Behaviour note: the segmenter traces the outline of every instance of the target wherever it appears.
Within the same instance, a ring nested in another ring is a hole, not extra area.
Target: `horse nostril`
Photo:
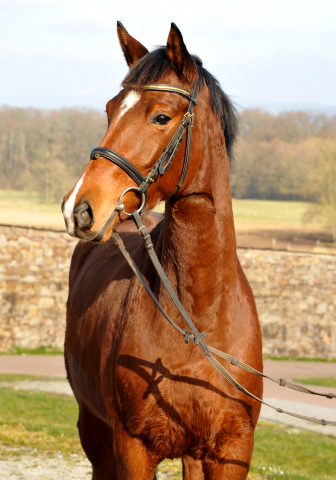
[[[88,212],[88,210],[86,210],[80,214],[85,226],[88,225],[91,220],[91,218]]]
[[[77,205],[74,210],[74,215],[75,221],[77,226],[82,229],[86,228],[86,229],[91,227],[93,219],[93,215],[92,210],[88,203],[84,202]]]

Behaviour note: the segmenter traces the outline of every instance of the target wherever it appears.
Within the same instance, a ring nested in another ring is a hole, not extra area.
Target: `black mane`
[[[195,55],[191,55],[196,64],[198,69],[200,90],[206,83],[210,94],[211,106],[214,112],[220,116],[221,124],[224,134],[227,153],[230,160],[233,158],[232,149],[238,133],[238,121],[237,112],[235,108],[227,95],[223,92],[217,79],[206,70],[202,65],[201,59]],[[147,54],[137,62],[125,78],[124,82],[140,87],[152,83],[159,82],[165,73],[171,66],[167,56],[165,47],[159,47],[159,48]]]

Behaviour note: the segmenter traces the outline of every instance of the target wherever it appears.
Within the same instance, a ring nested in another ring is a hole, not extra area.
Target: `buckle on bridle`
[[[192,127],[194,127],[194,123],[195,115],[194,113],[187,112],[189,119],[188,123],[188,127],[194,128]]]

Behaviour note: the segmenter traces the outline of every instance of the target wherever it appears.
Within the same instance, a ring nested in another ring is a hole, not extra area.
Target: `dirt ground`
[[[321,253],[336,254],[336,248],[332,243],[332,237],[330,233],[322,229],[315,227],[304,227],[296,228],[291,226],[281,225],[270,225],[260,224],[253,222],[236,222],[235,226],[237,242],[237,246],[241,248],[256,248],[295,251]],[[0,224],[22,226],[65,231],[64,222],[61,211],[57,212],[25,211],[17,209],[0,209]]]

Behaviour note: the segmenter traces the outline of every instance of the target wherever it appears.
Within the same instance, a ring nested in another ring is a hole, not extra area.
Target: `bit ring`
[[[116,209],[119,210],[123,211],[123,213],[131,217],[133,212],[129,213],[124,210],[125,206],[122,202],[122,198],[127,192],[131,191],[135,191],[139,192],[139,188],[137,187],[129,187],[121,194],[118,201],[118,205]],[[142,193],[142,199],[140,207],[136,210],[135,211],[139,214],[145,205],[146,201],[146,197],[145,193]]]

